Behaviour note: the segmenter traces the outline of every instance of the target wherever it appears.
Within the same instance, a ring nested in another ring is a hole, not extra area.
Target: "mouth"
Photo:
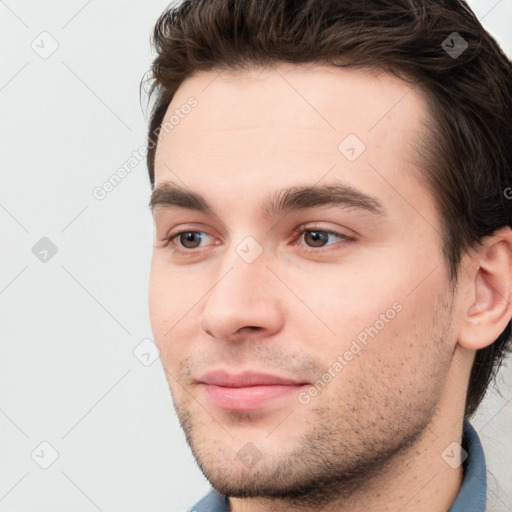
[[[199,386],[203,389],[208,400],[217,407],[224,410],[250,411],[262,408],[278,400],[289,399],[304,386],[309,385],[309,383],[278,376],[248,371],[238,374],[230,374],[224,371],[214,371],[203,375],[198,381]]]

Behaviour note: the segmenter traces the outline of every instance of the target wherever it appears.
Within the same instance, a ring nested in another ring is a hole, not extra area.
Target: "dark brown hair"
[[[149,99],[156,96],[150,118],[147,161],[151,185],[154,186],[154,162],[159,129],[170,102],[181,83],[196,71],[216,69],[242,70],[254,66],[270,66],[274,63],[316,63],[359,68],[379,68],[419,86],[426,94],[430,117],[423,145],[425,179],[442,216],[442,247],[451,284],[455,286],[463,253],[504,226],[512,226],[512,201],[505,192],[512,183],[512,65],[494,39],[489,35],[463,0],[191,0],[167,9],[158,20],[154,29],[153,42],[157,55],[153,63]],[[492,345],[477,351],[471,374],[466,401],[466,419],[474,414],[510,345],[511,322]],[[461,50],[467,44],[459,56],[449,50],[457,45]]]

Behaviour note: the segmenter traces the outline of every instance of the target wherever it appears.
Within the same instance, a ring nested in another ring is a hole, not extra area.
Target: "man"
[[[512,182],[512,65],[463,1],[405,0],[333,1],[209,0],[186,2],[162,14],[153,34],[157,55],[153,67],[155,102],[149,128],[148,163],[153,192],[151,203],[156,229],[149,297],[152,326],[179,419],[198,464],[214,489],[190,511],[485,511],[486,505],[485,459],[478,436],[469,422],[505,353],[510,335],[512,276],[512,203],[507,192]]]

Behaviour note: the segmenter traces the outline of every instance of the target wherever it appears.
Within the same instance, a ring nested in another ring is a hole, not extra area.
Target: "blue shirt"
[[[468,454],[467,460],[463,463],[464,470],[464,478],[460,489],[455,501],[447,512],[485,512],[486,506],[487,485],[485,456],[483,450],[478,434],[471,424],[467,420],[464,423],[462,446]],[[228,498],[212,489],[209,493],[191,508],[189,512],[230,512],[230,508]]]

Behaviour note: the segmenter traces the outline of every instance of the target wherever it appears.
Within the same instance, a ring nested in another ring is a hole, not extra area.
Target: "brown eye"
[[[323,246],[327,242],[329,238],[329,234],[325,232],[317,230],[309,230],[304,232],[304,239],[309,246],[315,247],[319,247]]]
[[[205,239],[214,237],[205,232],[190,230],[187,231],[182,231],[168,237],[167,240],[167,245],[170,245],[171,250],[186,252],[186,250],[192,251],[201,247],[201,242]]]
[[[343,242],[347,242],[352,240],[351,238],[337,232],[329,230],[315,229],[317,228],[306,229],[302,226],[294,230],[302,235],[299,240],[303,238],[306,244],[305,249],[307,250],[317,248],[321,248],[325,246],[335,245],[335,243],[328,243],[330,237],[334,237],[339,239]]]
[[[201,240],[202,240],[201,233],[193,231],[186,232],[182,232],[177,235],[179,241],[184,247],[188,249],[192,249],[196,248],[198,243],[200,244]]]

